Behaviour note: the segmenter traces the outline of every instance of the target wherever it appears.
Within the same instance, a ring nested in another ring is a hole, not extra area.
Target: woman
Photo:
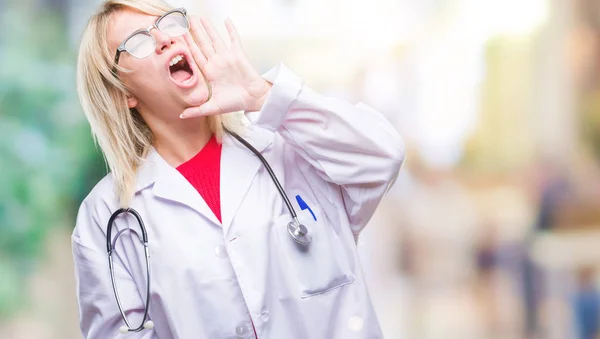
[[[81,328],[86,338],[338,338],[378,338],[382,336],[369,298],[354,242],[374,212],[387,188],[393,183],[404,157],[402,140],[389,123],[378,113],[363,105],[355,106],[315,93],[282,64],[261,77],[244,56],[238,34],[230,21],[225,22],[231,43],[226,44],[207,20],[188,17],[183,9],[174,9],[159,0],[109,0],[89,22],[81,44],[78,65],[78,90],[84,110],[111,171],[82,202],[72,237]],[[297,224],[262,161],[236,138],[236,132],[254,147],[271,166],[304,227]],[[132,211],[139,213],[147,232],[150,273],[149,311],[146,315],[147,272],[141,228]],[[116,301],[111,272],[127,325]],[[119,207],[131,209],[109,221]],[[110,272],[106,248],[113,248]]]

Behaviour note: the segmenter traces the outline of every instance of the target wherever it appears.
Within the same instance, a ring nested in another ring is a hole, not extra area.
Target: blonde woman
[[[81,205],[72,237],[81,328],[85,338],[181,338],[370,339],[382,337],[360,267],[355,241],[399,171],[404,155],[402,140],[381,114],[361,104],[356,106],[320,95],[309,88],[290,70],[281,64],[262,76],[248,63],[232,22],[225,22],[230,41],[225,43],[208,21],[187,15],[185,9],[176,9],[158,0],[107,0],[87,24],[80,49],[78,65],[78,92],[93,133],[112,172],[98,183]]]

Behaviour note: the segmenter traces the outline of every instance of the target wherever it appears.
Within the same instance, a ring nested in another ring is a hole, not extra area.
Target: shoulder
[[[88,195],[84,198],[83,202],[86,202],[98,200],[104,200],[108,199],[112,200],[116,200],[117,196],[116,191],[116,183],[111,171],[101,179],[90,191]]]
[[[271,153],[273,150],[274,146],[277,146],[278,138],[277,139],[278,133],[252,123],[252,121],[246,117],[244,117],[244,126],[239,135],[254,148],[264,155]],[[246,114],[249,115],[255,112],[251,112]]]
[[[80,212],[83,207],[88,207],[100,205],[112,205],[110,206],[118,205],[118,197],[116,187],[116,183],[111,171],[104,177],[95,185],[87,196],[83,200],[80,207]]]
[[[98,182],[80,204],[77,215],[75,227],[73,231],[73,236],[84,238],[98,232],[103,233],[103,225],[112,212],[110,212],[118,208],[118,197],[116,191],[116,184],[111,172]]]

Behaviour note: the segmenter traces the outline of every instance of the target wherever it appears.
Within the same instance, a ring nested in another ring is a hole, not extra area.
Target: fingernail
[[[180,115],[181,120],[182,119],[186,118],[185,117],[183,113],[181,114]]]

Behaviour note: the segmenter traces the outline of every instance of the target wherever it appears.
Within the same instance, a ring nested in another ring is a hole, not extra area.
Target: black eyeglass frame
[[[116,72],[116,66],[119,60],[121,52],[127,52],[125,45],[128,41],[131,38],[135,35],[140,33],[144,33],[149,35],[153,40],[156,47],[156,40],[152,34],[150,34],[150,31],[155,28],[162,32],[158,26],[161,20],[167,16],[175,12],[181,13],[186,20],[187,24],[187,31],[189,31],[190,25],[189,20],[187,16],[187,9],[183,8],[177,8],[169,11],[164,14],[157,19],[154,24],[153,24],[146,29],[141,29],[134,32],[124,39],[117,49],[115,57],[114,62],[113,72]],[[184,33],[180,35],[186,34]]]

